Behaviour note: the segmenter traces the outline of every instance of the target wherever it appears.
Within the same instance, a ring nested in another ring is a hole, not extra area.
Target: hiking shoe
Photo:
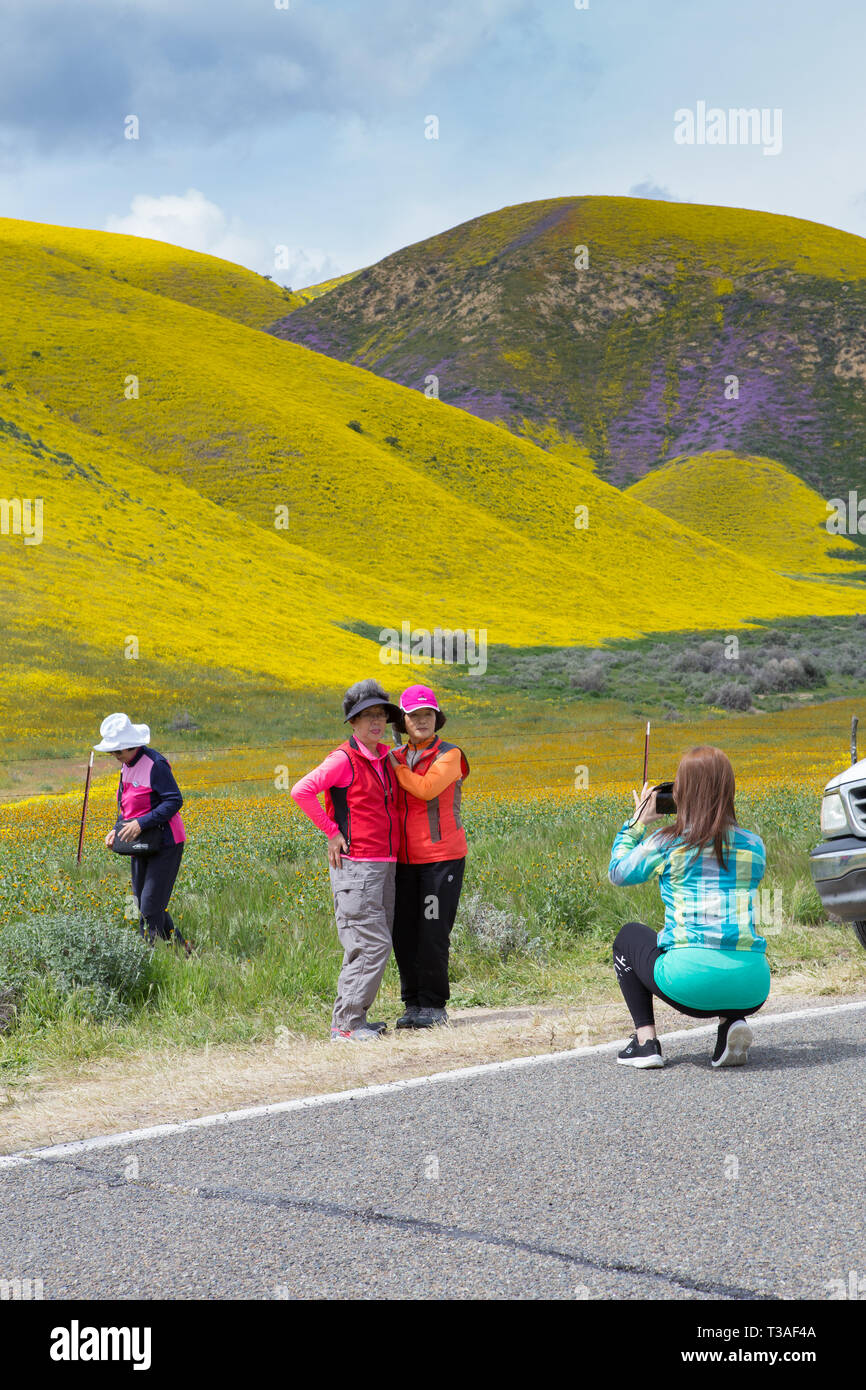
[[[367,1020],[365,1027],[377,1033],[382,1033],[386,1032],[388,1026],[386,1021],[373,1021]]]
[[[713,1067],[744,1065],[748,1059],[748,1050],[753,1040],[753,1034],[744,1018],[722,1019],[718,1029],[716,1045],[711,1061]]]
[[[643,1069],[659,1068],[664,1066],[659,1040],[653,1037],[642,1044],[637,1043],[636,1034],[633,1034],[626,1048],[619,1052],[617,1056],[617,1062]]]
[[[445,1025],[449,1022],[445,1008],[429,1007],[423,1006],[418,1008],[414,1024],[414,1028],[424,1028]]]
[[[339,1029],[332,1027],[331,1032],[331,1042],[366,1042],[378,1039],[381,1031],[365,1026],[350,1030]]]
[[[420,1006],[414,1005],[407,1005],[403,1014],[397,1021],[395,1026],[399,1029],[415,1028]]]

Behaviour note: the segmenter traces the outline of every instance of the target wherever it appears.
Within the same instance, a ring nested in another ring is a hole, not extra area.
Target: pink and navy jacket
[[[375,862],[393,862],[397,860],[398,834],[396,800],[397,786],[394,774],[387,760],[390,749],[386,744],[377,744],[377,753],[371,753],[352,736],[326,757],[321,764],[292,787],[291,794],[298,806],[329,839],[341,832],[349,847],[347,858]],[[317,797],[325,793],[324,811]]]
[[[122,765],[117,795],[119,812],[125,820],[137,819],[142,830],[160,824],[164,826],[163,845],[168,846],[186,841],[186,834],[179,812],[184,800],[166,759],[154,749],[144,746],[129,764]]]

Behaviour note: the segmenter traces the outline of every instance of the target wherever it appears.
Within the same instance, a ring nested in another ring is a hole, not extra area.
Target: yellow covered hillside
[[[7,254],[13,246],[29,248],[50,257],[56,291],[61,294],[68,269],[88,271],[101,278],[106,276],[134,287],[216,313],[255,328],[263,328],[279,317],[327,291],[331,284],[291,293],[251,270],[226,260],[149,238],[0,218],[0,255]]]
[[[866,561],[864,551],[847,537],[827,531],[828,501],[774,460],[757,456],[739,456],[727,450],[670,460],[627,489],[626,493],[723,545],[743,552],[788,575],[832,574],[851,577],[857,570],[856,561]],[[851,561],[832,555],[831,551],[848,551]]]
[[[41,633],[50,664],[52,630],[109,651],[143,627],[165,660],[255,673],[310,687],[354,678],[377,659],[377,647],[339,625],[485,629],[490,644],[600,644],[609,638],[691,626],[716,628],[784,615],[857,612],[863,596],[845,585],[790,580],[749,555],[736,553],[589,474],[490,423],[371,374],[271,336],[171,293],[134,282],[144,256],[132,238],[95,234],[92,251],[80,242],[73,258],[64,229],[0,222],[0,272],[4,309],[0,333],[0,498],[42,500],[44,532],[38,545],[13,532],[0,536],[3,618]]]

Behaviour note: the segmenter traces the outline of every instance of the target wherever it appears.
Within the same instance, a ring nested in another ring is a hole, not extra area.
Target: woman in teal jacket
[[[767,863],[762,838],[737,824],[734,807],[734,773],[728,757],[718,748],[698,745],[682,757],[674,784],[676,823],[649,834],[649,824],[662,818],[655,812],[655,793],[648,783],[635,799],[635,816],[620,829],[612,848],[608,876],[613,885],[637,884],[658,874],[665,911],[664,927],[658,935],[643,923],[627,922],[616,937],[613,950],[616,975],[636,1029],[631,1040],[617,1061],[644,1069],[664,1065],[655,1031],[653,995],[690,1017],[721,1017],[711,1065],[715,1067],[744,1064],[753,1035],[744,1018],[760,1009],[769,995],[770,978],[765,941],[754,928],[754,900]]]

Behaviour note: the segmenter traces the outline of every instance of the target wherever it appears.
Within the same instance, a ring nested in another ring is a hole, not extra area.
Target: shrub
[[[587,693],[601,693],[606,687],[606,681],[604,673],[600,666],[592,665],[576,672],[570,676],[570,682],[572,686]]]
[[[808,655],[803,655],[800,659],[805,679],[805,683],[809,686],[826,685],[826,677],[822,668]]]
[[[352,420],[348,422],[347,427],[357,432],[362,433],[363,431],[361,424],[356,420]]]
[[[706,653],[691,649],[687,649],[675,657],[672,663],[672,670],[683,672],[709,672],[712,668],[712,658]]]
[[[709,691],[706,696],[706,702],[727,710],[742,711],[750,709],[752,705],[752,694],[750,686],[731,681],[724,684],[714,691]]]
[[[143,991],[150,978],[150,954],[143,940],[134,931],[92,919],[79,911],[32,917],[8,924],[0,938],[0,985],[25,1002],[30,990],[43,988],[47,984],[62,1000],[75,1001],[86,1012],[97,1018],[122,1016],[128,1012],[129,1002]]]
[[[531,953],[538,950],[538,942],[530,936],[525,920],[517,914],[497,907],[485,901],[479,893],[473,892],[463,898],[460,905],[457,938],[461,935],[470,943],[486,953],[496,953],[502,961],[515,952]]]
[[[197,731],[199,727],[193,720],[187,710],[182,713],[175,716],[168,726],[169,730],[174,731]]]
[[[796,657],[787,656],[780,659],[772,656],[762,668],[758,669],[754,677],[756,689],[762,689],[770,691],[791,691],[803,686],[824,683],[824,674],[808,656],[802,660]]]
[[[16,991],[11,985],[0,989],[0,1034],[12,1026],[16,1015],[18,999]]]

